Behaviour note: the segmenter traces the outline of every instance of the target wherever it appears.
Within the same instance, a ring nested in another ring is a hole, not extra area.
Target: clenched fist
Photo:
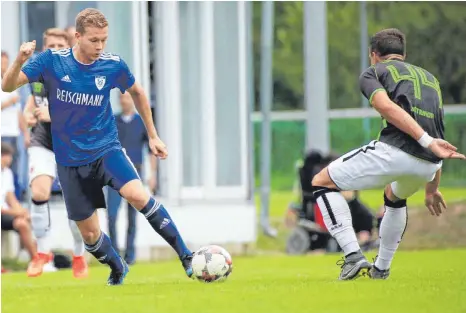
[[[32,42],[28,42],[24,43],[20,46],[19,53],[17,57],[17,58],[21,63],[22,64],[26,62],[33,54],[35,50],[36,46],[36,42],[34,39]]]
[[[149,141],[149,146],[152,153],[156,156],[161,158],[162,159],[166,159],[168,155],[168,151],[166,146],[162,141],[160,138],[156,137],[157,138],[150,138]]]

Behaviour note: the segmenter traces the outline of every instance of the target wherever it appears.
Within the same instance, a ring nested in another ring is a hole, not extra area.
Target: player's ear
[[[378,62],[377,55],[376,53],[372,51],[369,56],[370,56],[371,65],[373,65],[377,63]]]
[[[77,32],[75,32],[75,37],[78,42],[79,42],[82,36],[81,33]]]

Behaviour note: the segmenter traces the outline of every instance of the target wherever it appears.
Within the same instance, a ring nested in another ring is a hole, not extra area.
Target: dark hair
[[[9,57],[7,52],[3,50],[1,50],[1,57],[7,57],[8,58]]]
[[[4,142],[1,142],[1,155],[13,155],[14,153],[14,149],[12,145],[8,143]]]
[[[375,52],[382,57],[391,54],[405,55],[405,47],[406,43],[405,36],[401,31],[395,28],[391,28],[389,29],[385,29],[376,33],[376,34],[371,37],[370,42],[370,46],[371,52]]]

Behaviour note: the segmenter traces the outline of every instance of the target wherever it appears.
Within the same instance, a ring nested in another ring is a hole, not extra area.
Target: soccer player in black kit
[[[425,186],[425,203],[432,215],[440,215],[446,204],[438,188],[441,174],[442,160],[448,158],[466,159],[464,155],[456,152],[456,148],[444,140],[444,130],[442,97],[439,83],[436,77],[423,68],[405,62],[406,48],[405,35],[397,29],[386,29],[377,33],[371,38],[369,52],[372,65],[361,74],[359,81],[362,93],[382,116],[383,126],[379,138],[362,147],[345,154],[320,172],[312,180],[313,192],[322,211],[325,223],[332,236],[337,240],[345,255],[344,259],[337,264],[341,266],[340,280],[351,280],[367,273],[372,279],[384,279],[388,278],[393,257],[403,236],[407,223],[407,214],[406,199]],[[385,187],[384,197],[385,214],[380,227],[380,248],[374,264],[369,263],[361,251],[352,224],[350,211],[347,203],[339,191],[371,189]]]

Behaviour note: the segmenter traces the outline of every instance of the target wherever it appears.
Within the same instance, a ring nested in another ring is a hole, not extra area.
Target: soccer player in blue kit
[[[23,64],[31,57],[35,49],[35,41],[22,43],[16,60],[5,73],[2,83],[3,90],[12,91],[27,83],[40,82],[44,84],[49,92],[49,107],[52,124],[51,129],[58,174],[68,212],[69,219],[76,221],[85,243],[86,250],[102,263],[110,266],[111,270],[107,285],[121,285],[129,270],[128,266],[114,249],[108,236],[101,231],[95,208],[106,207],[102,187],[108,185],[116,190],[139,211],[144,215],[154,230],[162,236],[173,248],[177,253],[188,277],[192,277],[192,252],[187,248],[172,219],[162,204],[158,202],[145,190],[135,169],[119,142],[116,124],[109,101],[111,89],[118,88],[122,93],[129,92],[146,127],[151,152],[164,160],[168,155],[167,148],[158,135],[152,120],[149,102],[141,86],[137,83],[125,62],[118,56],[104,51],[108,36],[108,23],[104,15],[98,10],[89,8],[80,12],[76,18],[76,34],[77,44],[72,48],[60,50],[46,50],[22,68]]]

